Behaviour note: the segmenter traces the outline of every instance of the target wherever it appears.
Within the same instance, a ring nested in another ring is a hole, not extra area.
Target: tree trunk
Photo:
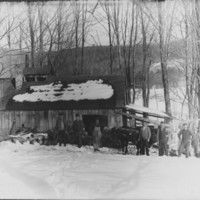
[[[147,68],[146,64],[147,56],[147,42],[146,33],[147,35],[145,28],[143,15],[142,11],[143,12],[140,8],[141,20],[142,36],[142,57],[143,55],[142,64],[142,91],[143,101],[143,105],[144,107],[148,107],[147,89],[147,76],[150,74],[147,74]]]
[[[161,63],[162,75],[162,79],[164,90],[164,95],[165,101],[166,111],[170,116],[172,112],[171,111],[171,105],[169,91],[168,75],[167,74],[167,66],[166,62],[163,62],[161,58]]]
[[[87,3],[85,8],[85,2],[83,2],[82,5],[82,31],[81,38],[82,36],[81,41],[82,41],[81,48],[81,66],[80,73],[83,74],[84,64],[84,54],[85,40],[85,36],[86,32],[85,34],[86,30],[85,31],[86,27],[86,19],[87,21],[86,17],[87,9]]]
[[[31,45],[31,66],[34,67],[35,67],[35,37],[34,26],[34,22],[33,18],[32,13],[31,3],[29,1],[28,4],[28,12],[29,28],[30,39]]]
[[[22,50],[22,40],[23,36],[22,35],[22,23],[20,21],[19,28],[19,50]]]
[[[11,48],[11,27],[10,20],[8,20],[8,27],[7,34],[8,46],[10,50]]]
[[[113,72],[113,53],[112,38],[111,23],[110,14],[109,9],[107,15],[108,24],[108,28],[109,42],[109,60],[110,64],[109,62],[110,70],[111,75]]]
[[[158,9],[159,17],[159,41],[160,61],[161,65],[162,79],[163,84],[164,92],[165,105],[167,114],[171,115],[172,114],[171,109],[171,103],[170,99],[169,86],[167,70],[167,58],[168,52],[165,52],[164,45],[167,45],[164,42],[164,28],[162,12],[162,3],[158,3],[159,7]]]
[[[39,58],[39,66],[42,67],[43,65],[43,45],[44,47],[43,42],[43,33],[44,35],[43,30],[43,7],[44,3],[42,3],[41,8],[40,6],[38,11],[39,25],[39,34],[40,32],[39,37],[39,55],[40,53]]]
[[[78,5],[77,1],[75,7],[75,75],[78,75],[79,74],[78,67],[78,56],[79,40],[79,21],[80,15],[78,7],[77,3]]]

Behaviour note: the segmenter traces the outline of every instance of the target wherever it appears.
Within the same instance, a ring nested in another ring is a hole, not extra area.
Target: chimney
[[[25,56],[25,67],[28,68],[29,66],[29,55],[27,53]]]
[[[16,88],[17,89],[21,89],[23,82],[23,75],[21,74],[17,74],[15,78],[15,82],[16,86],[15,84]]]
[[[15,81],[15,85],[16,89],[21,89],[23,82],[23,74],[21,70],[19,65],[16,65],[15,70],[16,68]]]

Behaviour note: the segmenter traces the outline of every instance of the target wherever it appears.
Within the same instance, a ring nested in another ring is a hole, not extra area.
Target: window
[[[45,81],[47,79],[47,75],[26,75],[25,77],[25,81],[28,82],[36,82]]]
[[[35,77],[32,75],[29,75],[25,76],[26,83],[27,82],[35,82]]]
[[[39,75],[36,77],[37,81],[45,81],[47,79],[47,75]]]

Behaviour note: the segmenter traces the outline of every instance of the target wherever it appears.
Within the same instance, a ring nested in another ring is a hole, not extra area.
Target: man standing
[[[196,157],[199,157],[199,150],[200,138],[198,128],[196,128],[193,135],[192,141],[192,145],[194,149],[194,153]]]
[[[167,155],[168,157],[168,148],[167,144],[168,138],[168,132],[167,127],[166,127],[164,122],[161,122],[160,126],[158,127],[157,138],[159,146],[159,156]]]
[[[93,135],[93,145],[95,153],[97,151],[99,151],[100,143],[101,143],[102,131],[102,126],[101,128],[99,119],[96,119],[95,124],[93,128],[93,133],[92,131]]]
[[[187,124],[185,124],[187,123],[183,124],[183,127],[178,134],[178,138],[181,140],[178,152],[179,157],[180,157],[182,152],[184,151],[182,150],[185,150],[186,158],[188,158],[190,153],[190,144],[192,136],[192,134],[187,128]]]
[[[77,139],[77,143],[79,148],[83,147],[82,146],[82,136],[85,130],[85,127],[83,121],[81,119],[79,114],[77,112],[76,117],[76,118],[74,122],[73,123],[73,130]]]
[[[57,119],[55,128],[57,135],[59,146],[61,146],[63,142],[64,145],[65,147],[68,139],[67,130],[67,125],[65,120],[64,119],[64,113],[60,113]]]
[[[144,122],[144,125],[141,129],[140,135],[141,141],[141,145],[142,153],[148,155],[149,157],[149,143],[151,136],[151,131],[149,127],[147,126],[147,122]]]

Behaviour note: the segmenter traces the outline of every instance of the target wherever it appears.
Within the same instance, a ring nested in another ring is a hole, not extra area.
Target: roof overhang
[[[134,104],[130,104],[125,106],[126,110],[134,111],[136,113],[142,114],[146,113],[150,116],[160,118],[168,118],[168,119],[172,117],[167,114],[161,111],[156,110],[141,106],[139,106]]]
[[[27,67],[23,69],[23,72],[24,76],[35,75],[46,75],[50,74],[51,68],[49,66],[45,66],[40,68],[39,67],[35,68],[36,67],[29,67],[29,68]]]

